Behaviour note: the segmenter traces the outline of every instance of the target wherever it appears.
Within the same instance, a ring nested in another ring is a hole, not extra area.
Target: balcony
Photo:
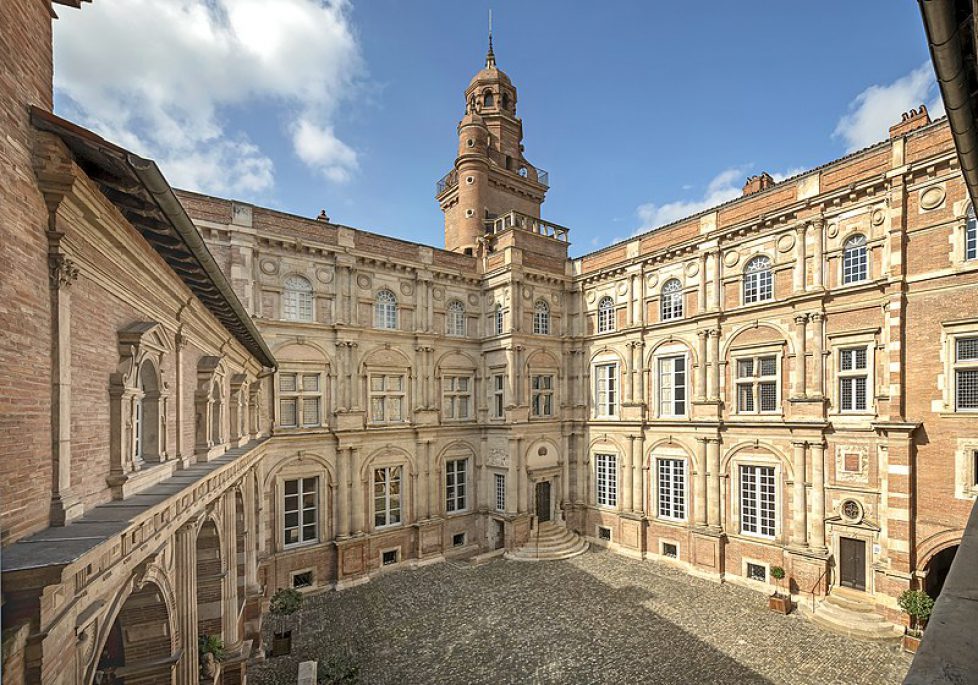
[[[514,228],[562,241],[567,243],[569,230],[565,227],[536,218],[515,211],[511,211],[494,219],[486,220],[486,232],[494,235],[509,229]]]
[[[526,165],[520,167],[517,173],[520,177],[528,179],[549,188],[549,173],[545,170]],[[435,196],[438,197],[448,189],[453,188],[458,185],[458,171],[453,169],[436,182],[436,192]]]
[[[440,179],[436,184],[436,197],[440,196],[446,189],[457,186],[458,182],[458,177],[457,170],[453,169]]]

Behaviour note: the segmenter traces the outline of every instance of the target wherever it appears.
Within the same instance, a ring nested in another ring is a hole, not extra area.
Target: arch
[[[282,470],[297,461],[312,461],[323,469],[327,475],[327,485],[332,486],[337,482],[336,473],[334,467],[327,458],[318,453],[305,451],[304,450],[291,456],[278,460],[266,474],[263,480],[263,487],[265,492],[272,492],[274,489],[273,484],[276,477]]]
[[[862,282],[868,279],[869,273],[868,253],[866,236],[858,231],[849,235],[843,243],[842,266],[842,283],[846,284]]]
[[[593,438],[588,444],[587,452],[585,455],[585,463],[589,463],[591,454],[599,445],[611,445],[620,456],[624,457],[626,454],[626,449],[620,441],[619,436],[608,434],[602,434]]]
[[[661,289],[660,306],[660,319],[664,321],[669,320],[676,320],[684,318],[684,300],[683,285],[679,278],[671,278],[665,282]]]
[[[548,350],[538,348],[530,353],[527,357],[525,364],[525,369],[536,368],[554,368],[560,371],[561,365],[558,359]]]
[[[296,362],[303,363],[318,362],[328,366],[330,362],[330,355],[322,346],[315,341],[304,339],[301,343],[294,340],[285,341],[273,347],[272,351],[275,358],[280,363]]]
[[[933,557],[941,552],[954,546],[960,545],[964,534],[964,528],[960,529],[953,529],[934,534],[917,545],[917,568],[923,570]]]
[[[296,274],[290,274],[283,279],[282,303],[282,318],[290,321],[311,322],[313,318],[313,288],[311,282],[303,276]]]
[[[648,447],[643,458],[643,465],[646,467],[651,467],[651,461],[655,452],[665,447],[675,448],[681,450],[689,461],[691,465],[698,469],[701,467],[696,450],[691,449],[687,444],[681,441],[674,439],[672,435],[657,440]]]
[[[436,457],[435,462],[436,470],[441,471],[444,465],[447,456],[451,456],[454,458],[466,458],[471,457],[473,460],[472,464],[474,469],[474,460],[477,454],[476,449],[470,444],[463,440],[453,440],[441,449]]]
[[[683,338],[679,338],[672,336],[653,341],[650,345],[650,349],[646,356],[646,366],[650,366],[660,349],[668,345],[680,345],[683,347],[691,365],[695,365],[699,364],[699,359],[695,347]]]
[[[546,301],[542,299],[538,299],[534,304],[533,325],[533,333],[539,335],[550,335],[550,308]]]
[[[769,301],[774,299],[773,261],[770,256],[762,253],[754,256],[746,261],[743,272],[742,303],[747,304]]]
[[[402,351],[397,348],[384,345],[366,351],[361,359],[359,367],[362,374],[368,367],[399,368],[412,368],[412,362]]]
[[[729,476],[729,468],[731,460],[738,454],[750,449],[760,452],[766,452],[779,461],[783,469],[787,480],[793,480],[794,476],[793,466],[790,459],[786,456],[776,447],[770,443],[758,440],[740,442],[732,446],[721,456],[720,463],[720,473],[725,474]]]
[[[795,351],[792,338],[779,324],[769,321],[753,321],[737,327],[724,343],[721,350],[721,359],[727,359],[734,343],[741,334],[747,331],[763,328],[770,329],[775,332],[782,343],[786,345],[789,353],[793,355]]]
[[[197,582],[196,597],[198,617],[197,624],[197,635],[223,636],[223,578],[227,565],[224,558],[220,527],[214,517],[208,516],[203,518],[195,539],[196,555],[196,576]]]
[[[389,444],[375,450],[364,459],[359,472],[361,479],[367,479],[373,467],[375,462],[380,461],[388,457],[393,457],[389,461],[403,460],[408,465],[410,474],[412,475],[418,472],[415,456],[403,448]]]
[[[172,589],[168,585],[164,574],[151,565],[141,578],[131,577],[117,597],[110,610],[105,616],[105,628],[94,642],[90,664],[86,669],[84,682],[91,683],[101,674],[114,674],[119,668],[126,667],[125,682],[135,685],[147,685],[172,680],[177,635],[173,625],[174,607]]]
[[[238,602],[235,609],[239,617],[244,607],[246,591],[247,538],[244,496],[239,488],[235,488],[234,496],[235,504],[235,562],[234,567],[236,575],[237,598]]]
[[[592,365],[598,361],[603,355],[610,355],[615,357],[616,361],[620,364],[624,364],[624,356],[616,349],[608,345],[605,345],[600,348],[593,351],[589,359],[589,363]]]
[[[524,454],[524,460],[527,470],[534,470],[556,468],[561,462],[564,456],[560,447],[552,438],[543,437],[532,441],[527,447]],[[547,447],[547,454],[540,455],[540,448]]]
[[[492,91],[487,88],[483,93],[482,99],[484,107],[495,107],[495,102],[494,95]]]
[[[503,91],[501,97],[501,106],[503,110],[509,110],[510,104],[509,96],[507,92]]]
[[[468,354],[459,350],[450,350],[437,359],[435,366],[437,375],[441,375],[442,369],[448,368],[470,370],[475,371],[479,364]]]
[[[387,329],[393,330],[398,328],[398,303],[396,295],[389,288],[383,288],[376,293],[374,304],[374,328]]]

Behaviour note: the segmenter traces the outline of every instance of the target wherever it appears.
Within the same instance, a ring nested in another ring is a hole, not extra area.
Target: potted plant
[[[903,592],[898,600],[899,607],[910,617],[910,624],[905,631],[903,638],[903,649],[909,653],[916,653],[921,640],[924,626],[933,611],[934,600],[922,590],[914,590],[908,589]]]
[[[780,590],[781,581],[785,578],[785,570],[779,566],[775,566],[770,569],[770,573],[776,582],[776,590],[769,598],[769,607],[770,609],[786,615],[790,613],[792,607],[790,595],[786,593],[782,594]]]
[[[282,588],[275,592],[270,601],[269,612],[274,618],[273,635],[271,657],[286,655],[291,653],[291,641],[292,631],[289,625],[289,618],[300,609],[302,601],[302,595],[293,588]]]
[[[225,658],[224,644],[220,636],[205,634],[198,637],[198,654],[200,674],[202,678],[212,680],[218,675],[218,663]]]

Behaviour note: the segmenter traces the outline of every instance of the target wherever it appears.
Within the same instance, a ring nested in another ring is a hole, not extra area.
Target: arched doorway
[[[926,573],[924,585],[925,590],[930,597],[936,600],[940,594],[942,589],[952,562],[958,549],[958,545],[954,545],[940,551],[932,556],[925,568]]]
[[[236,573],[237,595],[238,604],[236,608],[240,616],[245,600],[246,566],[246,528],[245,507],[242,492],[238,489],[235,493],[235,520],[236,542]]]
[[[196,556],[198,636],[223,636],[222,606],[223,574],[220,540],[217,528],[213,520],[208,519],[200,529],[196,543]]]
[[[168,610],[158,586],[150,581],[129,595],[115,619],[103,647],[92,682],[99,684],[124,683],[128,685],[149,685],[172,682],[175,663]]]

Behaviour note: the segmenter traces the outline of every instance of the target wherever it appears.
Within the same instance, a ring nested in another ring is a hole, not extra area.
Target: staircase
[[[874,606],[863,593],[837,587],[819,603],[813,613],[805,602],[798,602],[800,612],[812,621],[825,629],[857,639],[879,641],[900,639],[903,633],[903,629],[889,622],[876,612]]]
[[[564,527],[551,522],[544,522],[531,532],[530,538],[521,548],[505,553],[504,557],[509,560],[534,562],[538,561],[567,559],[584,554],[589,548],[589,544],[580,536]]]

